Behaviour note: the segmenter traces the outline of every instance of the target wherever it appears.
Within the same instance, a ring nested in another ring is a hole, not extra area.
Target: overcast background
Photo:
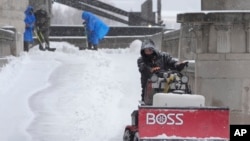
[[[162,0],[162,19],[166,25],[166,28],[174,29],[178,29],[179,25],[176,21],[176,15],[179,13],[190,12],[194,12],[201,11],[201,0]],[[78,25],[82,23],[81,15],[82,11],[71,8],[61,4],[59,4],[55,2],[53,5],[53,13],[52,24],[69,25]],[[145,3],[145,0],[100,0],[102,1],[129,12],[136,12],[141,11],[141,6],[144,1]],[[104,18],[102,18],[108,25],[113,26],[126,26],[126,25]],[[153,11],[156,12],[157,10],[157,0],[153,0]]]
[[[193,10],[197,11],[201,9],[201,0],[162,0],[162,10],[165,11],[193,11]],[[127,11],[140,11],[141,7],[141,4],[147,0],[101,0],[107,2],[107,3],[111,3],[115,6]],[[153,0],[154,5],[153,7],[155,12],[156,10],[157,4],[156,6],[157,0]]]

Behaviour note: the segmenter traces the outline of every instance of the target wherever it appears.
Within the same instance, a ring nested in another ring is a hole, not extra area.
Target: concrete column
[[[187,30],[184,34],[191,37],[194,33],[198,35],[192,37],[196,39],[197,45],[195,53],[196,53],[195,64],[195,76],[196,94],[204,95],[206,99],[206,105],[211,106],[223,107],[226,106],[230,108],[230,120],[231,124],[250,124],[250,102],[250,51],[249,53],[250,47],[249,30],[250,12],[240,13],[219,13],[209,13],[205,14],[197,13],[193,13],[177,14],[177,21],[183,25],[201,25],[200,32],[199,30],[193,33]],[[182,40],[183,36],[179,39]]]
[[[245,25],[246,39],[246,52],[249,53],[250,53],[250,23],[248,23],[246,24]]]
[[[192,37],[195,39],[196,49],[195,53],[202,53],[206,51],[206,48],[203,48],[203,29],[204,31],[203,26],[205,26],[197,23],[194,23],[192,26],[194,36]]]
[[[217,53],[229,53],[231,51],[230,36],[231,25],[216,25],[215,28],[217,31]]]
[[[189,24],[183,24],[181,27],[179,34],[180,34],[179,37],[180,35],[178,46],[178,53],[177,57],[178,57],[180,61],[189,59],[187,60],[195,59],[195,54],[198,50],[198,52],[202,52],[202,50],[200,47],[202,43],[202,29],[201,31],[202,26],[201,25]]]

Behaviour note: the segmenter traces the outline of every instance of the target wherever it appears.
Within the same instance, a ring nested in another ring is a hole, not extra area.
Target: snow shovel
[[[48,49],[46,50],[50,51],[54,51],[57,49],[55,48],[46,48],[46,46],[48,46],[46,42],[45,41],[43,34],[36,28],[35,27],[35,31],[34,31],[37,38],[39,42],[39,45],[43,47],[44,50]]]

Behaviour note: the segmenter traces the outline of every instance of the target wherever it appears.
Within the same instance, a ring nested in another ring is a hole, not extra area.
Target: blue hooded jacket
[[[84,11],[82,14],[82,19],[85,20],[86,24],[86,28],[88,37],[88,41],[95,45],[99,44],[99,41],[104,38],[104,36],[108,33],[109,29],[109,27],[101,20],[93,14],[94,13]]]
[[[36,20],[34,15],[33,12],[33,8],[32,6],[28,6],[24,13],[25,13],[25,20],[24,18],[25,25],[24,40],[24,41],[29,42],[33,42],[33,30],[35,22],[35,20]]]

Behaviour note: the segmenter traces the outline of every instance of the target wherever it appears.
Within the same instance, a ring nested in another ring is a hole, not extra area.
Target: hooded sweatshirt
[[[36,18],[35,17],[33,13],[33,8],[32,6],[28,6],[24,13],[25,13],[25,20],[24,18],[25,25],[24,40],[24,41],[29,42],[33,42],[33,30]]]
[[[107,34],[109,30],[109,26],[108,26],[100,19],[92,13],[90,12],[84,11],[82,14],[82,19],[86,22],[86,26],[88,37],[88,41],[95,45],[99,44],[99,40],[103,39],[106,34]]]
[[[150,68],[156,67],[160,67],[161,71],[162,70],[176,69],[175,66],[175,64],[178,62],[172,58],[168,53],[164,52],[160,52],[157,50],[153,41],[149,39],[147,39],[142,42],[141,51],[140,50],[141,57],[138,59],[137,64],[138,62],[139,71],[142,73],[147,73],[152,69]],[[154,50],[152,51],[154,52],[150,55],[146,55],[144,52],[144,50],[147,48]]]

